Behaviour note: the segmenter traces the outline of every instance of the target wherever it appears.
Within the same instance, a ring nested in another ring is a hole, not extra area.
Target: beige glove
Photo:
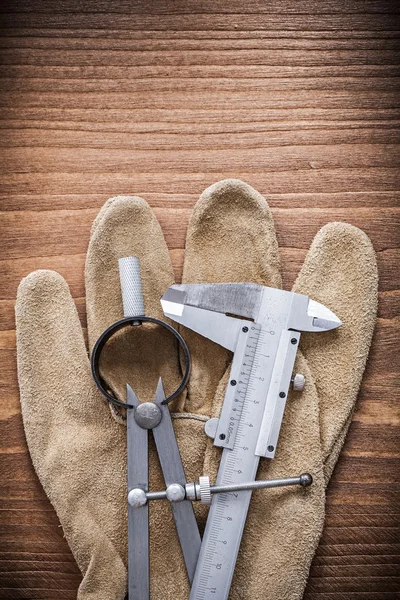
[[[56,509],[70,545],[84,576],[78,598],[124,598],[126,583],[126,462],[124,426],[114,420],[93,384],[80,325],[65,282],[55,272],[35,272],[21,283],[17,299],[18,365],[24,423],[32,459],[43,486]],[[376,270],[373,252],[366,236],[354,228],[335,224],[324,229],[315,242],[297,283],[304,294],[303,279],[320,288],[309,294],[336,312],[351,335],[342,337],[342,332],[319,346],[315,357],[313,339],[307,349],[310,365],[322,360],[319,403],[325,414],[320,418],[323,443],[321,450],[317,392],[306,364],[298,366],[307,378],[307,387],[300,399],[289,401],[278,454],[270,469],[264,460],[259,476],[276,476],[311,470],[317,481],[308,492],[285,490],[255,493],[232,589],[231,598],[293,598],[300,597],[323,522],[324,464],[331,470],[345,434],[367,354],[374,318],[376,295]],[[270,285],[280,284],[278,252],[271,217],[266,202],[254,190],[239,182],[222,182],[206,191],[196,208],[189,228],[184,273],[184,282],[249,280]],[[173,281],[168,253],[158,225],[146,203],[138,198],[119,198],[106,203],[93,227],[86,268],[88,332],[91,347],[103,329],[122,316],[117,261],[120,256],[137,255],[141,258],[146,312],[162,318],[158,298]],[[175,403],[175,427],[188,478],[195,479],[204,472],[213,476],[218,466],[217,453],[203,433],[204,414],[217,413],[225,387],[221,384],[213,401],[214,391],[230,360],[226,352],[216,346],[187,332],[194,360],[189,397]],[[176,386],[180,376],[175,344],[152,328],[111,343],[105,356],[102,371],[110,387],[124,400],[126,380],[130,382],[142,400],[152,399],[158,375],[162,375],[168,391]],[[161,501],[151,506],[152,598],[188,598],[189,588],[170,512]],[[162,488],[162,478],[153,452],[151,479],[152,490]],[[337,388],[328,387],[322,374],[330,376]],[[332,371],[328,371],[323,357],[330,357]],[[197,508],[201,521],[205,521],[204,507]],[[318,281],[319,264],[326,270]],[[333,268],[341,280],[333,283]],[[345,256],[339,256],[346,241]],[[353,275],[347,280],[345,270]]]
[[[295,488],[285,488],[254,492],[231,589],[230,599],[294,600],[302,597],[312,558],[322,531],[324,519],[325,488],[342,447],[350,422],[370,346],[377,310],[377,269],[374,251],[368,237],[357,228],[343,223],[331,223],[323,228],[315,237],[293,289],[310,297],[330,308],[344,323],[339,329],[324,333],[302,333],[295,371],[307,376],[304,392],[289,394],[275,460],[261,459],[257,478],[264,479],[287,476],[306,471],[311,472],[314,478],[313,486],[303,491]],[[277,246],[271,214],[264,198],[251,187],[239,181],[226,180],[213,185],[204,192],[193,213],[188,229],[183,277],[183,283],[250,281],[274,287],[281,287]],[[207,353],[198,345],[198,335],[188,331],[184,333],[193,355],[193,371],[189,386],[190,410],[219,415],[228,375],[226,368],[230,353],[220,348],[216,351],[210,342]],[[218,467],[219,452],[208,441],[203,471],[214,477]],[[211,364],[213,368],[207,379],[203,375]],[[211,404],[212,391],[218,384],[217,392]]]
[[[23,420],[29,449],[36,472],[59,517],[65,535],[83,576],[78,595],[79,599],[121,600],[125,597],[127,578],[126,564],[127,542],[126,427],[117,420],[93,382],[82,330],[74,304],[65,281],[56,272],[38,271],[31,274],[20,283],[16,305],[18,372]],[[123,316],[117,260],[121,256],[138,255],[141,261],[144,299],[147,314],[163,319],[159,297],[174,280],[169,254],[160,227],[148,205],[140,198],[121,197],[107,201],[93,225],[85,271],[89,344],[90,348],[105,328]],[[141,400],[152,400],[161,374],[167,393],[177,387],[180,377],[178,350],[174,338],[163,330],[151,327],[135,328],[134,336],[123,335],[111,340],[102,355],[108,385],[125,401],[126,383],[130,383]],[[169,505],[153,503],[151,514],[151,577],[153,598],[187,598],[189,588]],[[189,435],[193,441],[186,449],[185,461],[188,478],[198,476],[197,460],[205,451],[204,421],[197,418],[176,420],[177,436]],[[151,447],[150,466],[150,489],[163,489],[164,485],[153,446]]]

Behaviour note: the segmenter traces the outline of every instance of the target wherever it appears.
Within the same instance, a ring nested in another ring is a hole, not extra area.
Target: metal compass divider
[[[149,540],[148,536],[149,514],[146,494],[148,490],[148,430],[152,430],[166,486],[166,496],[170,501],[189,580],[192,582],[200,549],[201,541],[191,501],[185,500],[186,479],[168,407],[164,403],[166,398],[160,377],[153,403],[147,402],[140,404],[131,387],[127,385],[127,400],[135,409],[127,411],[128,475],[128,531],[129,549],[128,553],[129,573],[129,598],[147,598],[149,594],[149,577],[143,576],[143,572],[148,574]]]
[[[182,502],[172,502],[172,511],[190,583],[193,578],[201,543],[200,536],[191,501],[183,499],[181,491],[186,484],[185,474],[173,428],[170,414],[167,404],[181,392],[186,385],[190,372],[190,355],[184,340],[176,330],[166,323],[152,317],[145,316],[140,273],[140,265],[138,257],[124,257],[119,260],[119,267],[124,317],[105,330],[95,344],[91,358],[92,374],[99,389],[113,405],[126,408],[127,432],[127,475],[128,497],[128,592],[130,600],[148,600],[150,596],[149,553],[149,509],[146,496],[149,480],[148,431],[152,430],[163,474],[167,488],[167,498],[173,501],[179,498]],[[153,402],[140,403],[132,388],[127,384],[127,403],[117,400],[106,388],[100,373],[100,358],[101,352],[107,342],[116,332],[125,327],[139,326],[146,322],[156,323],[169,330],[178,340],[185,355],[186,367],[181,383],[175,392],[166,399],[161,378],[160,378]]]

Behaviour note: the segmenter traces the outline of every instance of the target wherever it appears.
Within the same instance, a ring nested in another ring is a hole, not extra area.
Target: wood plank
[[[44,92],[40,94],[33,92],[22,94],[14,91],[0,97],[0,107],[16,107],[20,106],[35,108],[44,104],[48,107],[89,109],[95,104],[98,108],[111,109],[145,109],[154,111],[172,109],[176,106],[186,106],[186,110],[192,111],[213,109],[218,111],[222,111],[228,108],[226,94],[217,90],[201,96],[194,95],[189,92],[177,92],[169,90],[162,94],[152,94],[144,95],[139,93],[111,92],[105,95],[95,92],[84,92],[80,94]],[[256,102],[259,110],[271,110],[278,106],[287,110],[308,107],[320,109],[364,109],[373,108],[376,104],[376,92],[372,91],[322,90],[301,90],[294,94],[289,94],[279,91],[272,91],[266,96],[261,96],[255,91],[247,93],[243,91],[234,93],[230,98],[230,106],[235,105],[237,109],[250,109]],[[390,90],[380,94],[380,110],[391,109],[395,106],[397,94]]]
[[[385,590],[393,592],[397,592],[400,584],[400,577],[393,577],[389,576],[381,577],[374,577],[370,576],[359,579],[348,577],[333,578],[330,584],[332,591],[339,590],[346,592],[353,592],[364,593],[363,590],[367,588],[370,591],[378,592],[382,589],[382,585],[385,585]],[[324,590],[323,589],[320,578],[310,577],[308,587],[311,592]]]
[[[200,161],[208,171],[212,172],[218,155],[219,168],[245,168],[248,172],[257,171],[262,168],[268,171],[284,171],[312,169],[342,169],[351,164],[353,168],[380,167],[395,168],[399,162],[399,152],[397,144],[338,144],[333,147],[321,145],[262,148],[258,149],[257,157],[254,156],[254,150],[250,148],[238,148],[233,156],[231,148],[191,150],[187,149],[177,150],[173,153],[162,148],[157,151],[159,161],[156,166],[150,159],[147,152],[137,149],[134,154],[136,168],[149,173],[157,169],[168,170],[173,162],[179,161],[181,173],[190,172],[195,164]],[[104,173],[113,172],[118,168],[120,173],[129,172],[132,167],[132,153],[128,150],[109,149],[106,155],[100,149],[82,148],[52,148],[51,154],[44,148],[40,148],[10,147],[4,154],[1,168],[4,175],[12,173],[14,164],[26,164],[29,173],[61,173],[96,172],[100,171]]]
[[[261,85],[268,85],[268,79],[287,79],[287,90],[291,91],[291,86],[307,88],[310,78],[321,86],[331,86],[335,89],[338,78],[357,79],[354,83],[363,88],[365,79],[372,78],[385,80],[390,90],[400,74],[400,67],[396,64],[359,64],[323,65],[319,64],[307,65],[288,65],[281,64],[264,66],[255,64],[239,65],[230,63],[223,65],[180,65],[173,68],[156,63],[149,66],[137,65],[133,66],[103,65],[38,65],[0,64],[0,74],[2,78],[9,78],[14,80],[15,89],[30,85],[29,79],[39,78],[51,79],[56,87],[64,79],[90,81],[96,80],[99,84],[112,86],[114,81],[123,80],[125,86],[142,86],[146,83],[151,90],[164,89],[169,80],[179,86],[181,81],[204,86],[211,86],[216,78],[218,84],[232,90],[236,89],[232,78],[236,81],[239,89],[243,89],[244,81],[251,87],[254,79]],[[175,37],[171,38],[166,34],[160,40],[174,46],[181,41]],[[389,32],[385,32],[381,42],[386,45],[390,43],[397,44],[397,38],[391,40]],[[353,44],[358,46],[363,40],[358,37],[353,37]],[[3,34],[4,43],[7,44],[7,30],[0,30]],[[193,37],[199,39],[198,43],[204,45],[204,39],[193,33]],[[33,39],[34,32],[30,34],[24,31],[21,35]],[[328,37],[327,42],[334,44],[336,38]],[[152,40],[151,47],[158,46],[159,41]],[[141,45],[149,39],[138,38]],[[86,31],[87,39],[90,39],[91,31]],[[368,41],[369,44],[377,39],[375,36]],[[256,105],[253,110],[256,115],[259,111]],[[192,37],[181,40],[185,44]],[[96,33],[97,41],[102,31]],[[106,43],[113,39],[107,36]],[[341,43],[349,43],[346,38]],[[94,113],[100,110],[93,107]],[[293,43],[291,37],[287,44]],[[71,37],[71,43],[77,38]],[[341,118],[338,113],[335,118]],[[276,45],[277,40],[272,38]]]
[[[399,55],[397,51],[392,49],[361,49],[355,48],[350,50],[338,49],[298,49],[288,50],[280,48],[268,49],[268,57],[266,58],[264,49],[231,50],[217,49],[198,49],[187,52],[182,56],[179,50],[161,52],[130,49],[112,49],[112,55],[109,49],[98,48],[94,50],[86,48],[82,50],[68,47],[64,49],[52,48],[26,48],[18,46],[3,49],[2,54],[4,64],[49,65],[103,65],[107,59],[111,65],[144,66],[162,62],[168,65],[182,64],[186,65],[224,65],[231,62],[239,65],[243,64],[282,65],[312,65],[316,63],[331,65],[350,64],[358,65],[364,62],[372,62],[372,56],[375,64],[397,63]]]
[[[209,38],[206,50],[203,43],[204,35],[183,36],[178,34],[172,35],[167,31],[164,36],[143,35],[139,31],[128,37],[119,36],[111,37],[107,30],[103,30],[103,35],[77,37],[72,33],[65,32],[62,37],[59,31],[53,32],[46,31],[46,35],[40,36],[27,36],[27,31],[11,31],[3,30],[7,35],[0,39],[0,47],[8,50],[13,48],[24,49],[24,48],[45,50],[49,48],[73,50],[105,50],[109,51],[122,50],[139,51],[151,53],[162,51],[169,53],[185,52],[198,50],[210,52],[217,50],[233,50],[250,51],[271,49],[272,50],[328,50],[332,51],[341,50],[351,51],[372,50],[380,51],[399,50],[399,40],[396,34],[387,38],[377,36],[360,38],[360,36],[349,34],[344,38],[333,34],[326,38],[300,35],[285,36],[281,38],[267,33],[261,36],[258,32],[250,36],[213,36]],[[113,73],[103,67],[108,76]],[[171,48],[171,38],[175,42]],[[367,76],[368,71],[362,74]],[[45,69],[49,66],[46,62]],[[249,59],[253,55],[247,55]]]
[[[224,14],[218,13],[210,15],[205,13],[184,14],[180,13],[174,14],[166,13],[161,20],[158,14],[150,13],[108,13],[107,18],[101,13],[91,12],[90,22],[79,13],[69,12],[56,12],[52,10],[47,13],[34,12],[30,13],[4,13],[1,20],[2,27],[13,28],[13,27],[46,28],[93,29],[100,29],[104,27],[117,30],[141,31],[145,30],[172,31],[192,31],[193,29],[203,31],[248,31],[273,30],[278,31],[282,30],[294,32],[301,31],[328,31],[333,32],[338,30],[350,32],[357,31],[396,31],[398,27],[397,20],[391,13],[377,13],[373,14],[363,13],[342,13],[324,14],[317,11],[310,14],[261,13],[245,14]]]
[[[77,35],[77,28],[57,28],[47,27],[39,30],[28,26],[20,27],[15,23],[16,27],[6,27],[0,18],[0,31],[1,37],[13,38],[18,37],[30,37],[35,39],[42,37],[48,37],[60,39],[66,38],[73,39],[79,38],[83,40],[98,39],[102,38],[124,40],[140,39],[145,43],[151,40],[155,48],[161,40],[170,39],[174,46],[182,40],[206,40],[211,43],[215,40],[239,40],[245,44],[247,40],[274,39],[278,45],[283,40],[311,40],[315,39],[320,41],[341,39],[342,40],[377,40],[381,39],[388,40],[398,39],[398,30],[340,30],[299,30],[295,31],[287,30],[254,30],[250,31],[208,30],[210,31],[192,29],[191,31],[179,30],[116,30],[109,27],[95,28],[80,27]],[[369,65],[364,65],[367,73]]]
[[[312,169],[310,166],[304,170],[254,173],[243,170],[224,170],[207,174],[197,170],[201,166],[200,161],[192,173],[188,173],[165,171],[161,172],[162,183],[156,184],[155,174],[142,172],[132,173],[94,173],[80,172],[79,177],[74,173],[27,173],[25,168],[21,165],[21,172],[2,176],[1,193],[3,197],[16,192],[20,194],[59,194],[61,189],[68,194],[103,194],[105,200],[109,197],[122,194],[146,196],[147,192],[159,192],[160,185],[169,192],[184,193],[192,189],[198,196],[207,187],[216,181],[228,178],[241,179],[263,192],[276,194],[285,193],[325,193],[328,188],[334,193],[347,192],[386,191],[397,190],[400,186],[400,175],[398,169],[385,167],[326,169]]]
[[[290,289],[316,231],[329,220],[345,220],[366,230],[376,248],[380,276],[378,321],[371,353],[348,437],[327,491],[325,530],[314,560],[304,600],[391,600],[399,596],[399,528],[398,473],[400,424],[398,408],[399,250],[398,208],[400,195],[399,160],[399,6],[389,0],[310,0],[233,1],[211,0],[138,1],[7,0],[0,5],[1,40],[0,151],[3,177],[0,186],[0,221],[2,244],[0,263],[0,391],[0,587],[1,598],[75,598],[81,577],[53,510],[40,485],[29,458],[21,420],[16,373],[14,302],[19,280],[35,268],[52,268],[67,279],[84,328],[86,324],[83,271],[91,221],[107,198],[120,194],[139,194],[154,208],[165,234],[177,280],[181,279],[186,226],[192,210],[203,189],[220,178],[242,178],[266,196],[273,210],[281,251],[285,289]]]
[[[231,0],[228,4],[222,0],[203,0],[201,6],[194,0],[177,0],[171,5],[167,5],[161,0],[153,0],[151,8],[151,14],[184,14],[195,15],[200,12],[211,14],[215,13],[219,14],[274,13],[314,14],[317,12],[321,14],[372,13],[397,13],[396,5],[388,0],[365,0],[361,3],[356,0],[349,0],[335,3],[328,0],[299,0],[294,4],[288,0],[272,0],[267,7],[256,0],[250,0],[244,5],[238,0]],[[133,12],[138,14],[150,12],[148,4],[145,0],[136,0],[134,5],[128,0],[121,0],[111,7],[106,0],[99,0],[95,3],[88,3],[81,0],[64,0],[55,2],[51,0],[32,0],[28,4],[23,0],[13,0],[12,5],[5,3],[0,12],[9,12],[11,8],[14,12],[43,13],[54,12],[101,13],[105,12],[120,13]]]
[[[40,590],[34,589],[35,590],[23,588],[18,589],[6,587],[3,587],[4,592],[10,598],[22,600],[32,600],[32,594],[34,593],[35,600],[54,600],[54,595],[55,593],[53,589],[45,589],[47,588],[42,586]],[[76,600],[76,591],[79,585],[77,584],[73,586],[73,591],[60,589],[57,593],[57,597],[62,596],[63,600]]]
[[[350,430],[343,449],[343,455],[358,456],[399,456],[398,442],[400,431],[399,426],[387,426],[387,424],[366,424],[355,421],[350,425]]]
[[[54,124],[49,128],[36,122],[24,124],[30,130],[28,139],[24,130],[17,130],[13,127],[2,129],[1,148],[30,148],[32,152],[36,152],[36,147],[49,148],[61,145],[65,148],[105,148],[116,151],[123,148],[143,152],[149,150],[165,151],[171,149],[179,151],[198,150],[212,144],[220,148],[232,150],[234,145],[239,159],[243,154],[243,148],[260,148],[269,149],[260,153],[260,158],[275,153],[277,145],[284,147],[295,146],[304,148],[303,153],[310,153],[310,159],[315,151],[315,146],[320,146],[321,153],[335,144],[349,146],[347,154],[354,148],[363,145],[367,154],[373,150],[380,151],[379,145],[386,143],[396,143],[398,136],[396,127],[397,123],[391,123],[391,128],[383,128],[360,126],[335,124],[335,131],[325,127],[321,129],[312,128],[294,132],[276,131],[268,134],[263,126],[260,132],[236,134],[234,138],[218,132],[192,135],[154,133],[149,142],[145,133],[108,132],[70,131],[71,124],[63,123],[59,130],[54,130]],[[265,167],[269,169],[274,168],[266,163]],[[361,166],[354,162],[354,166]],[[320,168],[316,164],[313,168]]]
[[[380,565],[375,565],[367,564],[369,565],[345,566],[342,565],[338,566],[314,566],[311,571],[310,576],[311,578],[332,577],[339,578],[348,577],[352,577],[355,573],[357,577],[361,578],[366,577],[394,577],[398,576],[398,565],[390,565],[386,564]]]
[[[97,212],[89,208],[77,211],[49,211],[37,213],[29,211],[0,213],[0,224],[3,230],[3,240],[6,247],[2,257],[7,260],[20,257],[22,240],[24,245],[24,255],[30,257],[54,256],[61,253],[80,254],[85,253],[91,224]],[[296,241],[301,239],[301,246],[308,248],[319,228],[332,221],[345,221],[363,229],[369,236],[377,251],[395,248],[398,235],[399,209],[395,208],[355,209],[272,209],[276,225],[278,242],[281,247],[296,247]],[[170,249],[184,248],[186,230],[191,211],[184,209],[155,209],[155,213],[164,231],[165,238]]]

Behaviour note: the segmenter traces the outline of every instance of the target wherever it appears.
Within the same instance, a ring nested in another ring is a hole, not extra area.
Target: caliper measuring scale
[[[260,385],[273,370],[266,342],[266,332],[262,331],[260,326],[250,324],[242,326],[247,332],[242,330],[241,335],[247,336],[244,368],[240,373],[241,378],[237,381],[238,391],[235,395],[236,413],[235,417],[238,422],[236,436],[233,448],[223,450],[215,486],[230,485],[255,480],[260,458],[255,455],[258,434],[256,424],[261,422],[263,416],[264,404],[259,398]],[[203,600],[207,598],[222,599],[228,596],[251,497],[252,490],[237,492],[225,492],[215,497],[211,505],[197,565],[202,564],[202,569],[197,569],[191,590],[190,600]],[[232,385],[232,377],[228,385]]]

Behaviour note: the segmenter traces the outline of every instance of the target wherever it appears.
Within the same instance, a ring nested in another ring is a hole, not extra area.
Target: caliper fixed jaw
[[[190,328],[193,326],[192,314],[201,316],[202,312],[190,311],[183,312],[188,307],[209,311],[226,316],[232,315],[257,322],[262,323],[271,308],[271,303],[279,304],[290,299],[297,309],[291,311],[291,316],[286,328],[302,332],[319,332],[334,329],[342,325],[341,321],[329,308],[305,295],[295,293],[268,287],[252,283],[227,283],[225,284],[176,284],[167,289],[161,298],[161,305],[166,316]],[[202,335],[207,336],[208,327]]]
[[[222,311],[213,310],[203,307],[205,303],[202,298],[202,292],[204,288],[208,288],[211,286],[195,285],[182,286],[177,285],[169,288],[161,298],[161,303],[165,316],[176,322],[181,324],[220,345],[234,352],[236,348],[239,330],[249,322],[229,316]],[[221,284],[211,284],[213,288]],[[222,308],[221,303],[218,308]]]

